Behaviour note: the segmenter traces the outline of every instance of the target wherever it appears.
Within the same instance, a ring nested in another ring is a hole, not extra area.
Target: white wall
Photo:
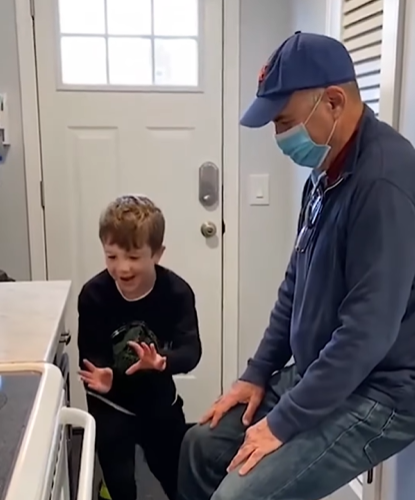
[[[7,92],[10,114],[10,133],[11,147],[4,163],[0,165],[0,267],[13,277],[20,280],[30,279],[29,245],[25,182],[23,142],[22,134],[20,85],[17,54],[17,47],[14,4],[14,0],[0,0],[0,92]]]
[[[242,371],[248,357],[252,355],[262,335],[268,320],[269,313],[275,300],[277,289],[284,273],[294,238],[294,224],[293,169],[291,164],[278,150],[273,137],[272,125],[264,129],[256,130],[241,128],[240,133],[240,257],[239,316],[239,367]],[[251,0],[241,0],[241,57],[240,74],[241,84],[240,109],[242,113],[255,96],[259,71],[274,49],[287,37],[292,33],[290,3],[286,0],[261,0],[260,5]],[[270,181],[270,206],[250,206],[248,200],[250,174],[268,174]]]
[[[303,186],[310,170],[295,165],[282,156],[274,142],[272,126],[259,130],[240,129],[240,257],[239,370],[243,370],[247,360],[254,352],[262,335],[280,283],[283,277],[295,236],[295,231]],[[258,72],[274,49],[286,38],[298,30],[309,32],[325,33],[326,24],[326,0],[261,0],[260,7],[251,0],[241,0],[241,114],[255,95]],[[270,206],[250,206],[247,197],[249,190],[249,176],[256,173],[265,173],[270,175]]]

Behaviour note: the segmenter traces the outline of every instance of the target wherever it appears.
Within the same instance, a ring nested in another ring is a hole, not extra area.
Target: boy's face
[[[128,252],[117,245],[105,243],[103,245],[106,260],[106,264],[108,271],[117,284],[119,288],[123,293],[133,296],[135,292],[143,292],[142,287],[147,285],[151,280],[154,275],[154,270],[155,266],[159,261],[164,251],[164,247],[154,254],[150,247],[146,245],[139,249],[133,249]]]

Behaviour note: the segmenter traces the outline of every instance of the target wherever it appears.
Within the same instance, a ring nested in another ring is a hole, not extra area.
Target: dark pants
[[[211,430],[208,426],[196,426],[188,432],[183,442],[179,467],[178,498],[182,500],[289,500],[319,500],[329,495],[361,474],[403,449],[415,439],[415,415],[401,414],[372,400],[354,394],[337,410],[316,427],[296,436],[279,449],[262,459],[251,472],[241,477],[237,470],[227,474],[226,469],[244,440],[245,429],[241,421],[246,406],[240,405],[225,415],[216,428]],[[257,413],[254,423],[266,416],[277,403],[282,394],[298,382],[295,367],[288,367],[273,377],[262,404]]]
[[[181,399],[165,411],[154,414],[143,414],[138,417],[130,416],[115,409],[94,397],[87,396],[88,410],[95,419],[96,423],[96,445],[98,457],[106,485],[113,500],[136,500],[135,465],[135,448],[137,443],[142,447],[148,466],[163,488],[169,500],[175,500],[177,487],[177,473],[180,448],[186,429],[185,418],[183,412]]]

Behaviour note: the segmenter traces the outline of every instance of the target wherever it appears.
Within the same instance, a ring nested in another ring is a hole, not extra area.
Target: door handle
[[[214,163],[210,162],[205,162],[200,166],[199,171],[199,200],[203,207],[208,208],[215,206],[219,200],[219,169]]]
[[[210,238],[216,235],[217,233],[217,229],[216,225],[212,222],[208,221],[208,222],[203,223],[201,227],[201,231],[202,235],[206,238]]]

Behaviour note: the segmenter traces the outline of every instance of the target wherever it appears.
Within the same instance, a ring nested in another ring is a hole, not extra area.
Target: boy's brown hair
[[[161,211],[149,198],[139,195],[128,195],[119,197],[108,205],[100,217],[99,226],[99,236],[102,243],[110,244],[114,244],[126,251],[130,251],[135,249],[139,249],[146,245],[151,248],[153,255],[161,249],[163,244],[165,229],[165,220]]]

